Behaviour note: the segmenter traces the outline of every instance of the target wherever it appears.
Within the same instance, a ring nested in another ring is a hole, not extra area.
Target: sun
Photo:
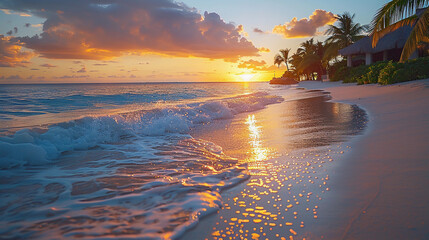
[[[240,74],[242,75],[238,75],[242,78],[242,80],[246,82],[251,81],[251,79],[256,75],[254,74]]]

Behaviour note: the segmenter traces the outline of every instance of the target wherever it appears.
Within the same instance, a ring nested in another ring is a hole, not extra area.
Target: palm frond
[[[372,45],[375,47],[381,37],[379,33],[381,30],[386,28],[392,24],[396,23],[402,19],[408,18],[413,15],[416,9],[424,6],[428,4],[429,0],[392,0],[384,5],[382,8],[380,8],[372,21],[372,25],[371,27],[373,38]]]
[[[418,19],[415,24],[415,25],[410,34],[404,46],[401,56],[400,61],[403,62],[407,60],[411,55],[417,49],[419,42],[427,42],[428,38],[429,28],[429,8],[427,8]]]

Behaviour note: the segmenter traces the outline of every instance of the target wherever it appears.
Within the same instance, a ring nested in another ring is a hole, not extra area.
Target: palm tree
[[[429,0],[392,0],[379,9],[372,22],[372,31],[373,39],[372,44],[374,48],[380,39],[385,35],[403,26],[408,25],[412,25],[412,30],[404,46],[401,56],[400,61],[403,62],[408,59],[417,48],[420,42],[429,42],[429,7],[419,14],[415,14],[416,9],[426,7],[428,6]]]
[[[312,38],[308,40],[305,40],[307,41],[301,43],[299,48],[297,49],[297,53],[300,54],[304,55],[309,54],[313,52],[314,52],[315,48],[314,39]]]
[[[346,12],[342,14],[335,16],[337,25],[329,25],[328,29],[325,33],[325,35],[330,35],[325,42],[326,48],[325,54],[323,58],[324,62],[328,62],[333,59],[336,59],[339,50],[348,46],[352,44],[361,38],[365,37],[365,33],[369,30],[369,25],[360,25],[359,23],[355,23],[354,20],[355,14],[351,15],[350,13]]]
[[[303,74],[305,74],[307,79],[311,76],[314,81],[314,74],[316,71],[319,78],[324,74],[326,74],[326,65],[323,60],[324,55],[326,50],[326,45],[318,41],[314,43],[314,39],[309,39],[301,44],[296,53],[300,56],[300,62],[295,61],[295,67]]]
[[[302,62],[303,58],[300,54],[296,53],[290,57],[289,62],[292,66],[291,69],[295,74],[299,78],[303,73],[302,69],[299,68],[300,63]]]
[[[365,37],[364,33],[370,29],[367,25],[361,25],[353,21],[355,14],[351,15],[350,13],[346,12],[342,14],[334,17],[337,19],[338,26],[333,25],[329,25],[329,27],[325,34],[330,36],[326,41],[329,43],[335,43],[339,48],[344,48],[352,44],[361,38]]]
[[[288,58],[290,57],[288,57],[290,50],[291,49],[283,49],[279,50],[280,53],[275,55],[274,60],[274,64],[280,66],[284,61],[285,65],[286,63],[287,71],[289,71]]]

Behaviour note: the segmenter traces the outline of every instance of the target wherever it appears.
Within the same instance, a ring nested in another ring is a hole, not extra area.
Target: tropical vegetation
[[[416,51],[422,42],[429,43],[429,8],[424,9],[420,13],[416,14],[416,9],[426,7],[428,6],[429,0],[392,0],[384,5],[376,14],[372,22],[373,47],[375,47],[380,39],[386,34],[406,25],[412,26],[412,30],[405,44],[400,58],[400,62],[404,62],[410,57],[412,53]]]
[[[353,43],[366,36],[366,34],[369,30],[369,25],[363,25],[354,22],[355,14],[351,15],[350,13],[346,12],[342,14],[334,17],[337,19],[336,24],[339,26],[333,25],[329,25],[329,27],[325,34],[329,36],[325,42],[327,46],[325,56],[325,60],[331,60],[337,57],[339,50],[353,44]]]
[[[301,43],[296,52],[289,57],[290,49],[281,49],[274,59],[274,64],[279,66],[283,63],[285,63],[287,67],[287,71],[284,73],[283,77],[297,78],[299,80],[320,80],[322,75],[329,73],[332,74],[341,64],[338,58],[339,57],[338,50],[352,44],[356,41],[365,36],[364,33],[368,30],[368,26],[363,26],[353,20],[354,16],[346,12],[336,16],[337,21],[337,25],[330,25],[326,33],[329,36],[325,42],[315,41],[313,38]]]
[[[429,68],[427,67],[429,64],[429,57],[424,57],[405,61],[404,63],[391,61],[383,61],[375,63],[371,65],[362,65],[351,68],[342,68],[333,75],[332,80],[343,80],[344,83],[351,83],[355,82],[359,84],[367,84],[378,83],[383,85],[409,81],[429,78]]]
[[[277,53],[274,59],[274,64],[279,66],[283,63],[285,63],[288,72],[289,70],[288,61],[290,49],[283,49],[279,50],[279,54],[278,55]]]
[[[325,42],[314,41],[314,39],[310,39],[302,43],[295,53],[289,57],[290,49],[280,50],[280,54],[276,55],[274,63],[278,65],[285,63],[287,66],[287,70],[283,76],[300,80],[320,79],[322,75],[329,73],[331,81],[355,82],[359,84],[379,83],[380,84],[390,84],[418,79],[429,78],[429,57],[408,60],[412,53],[424,45],[429,46],[429,8],[421,9],[416,15],[416,9],[428,6],[429,0],[392,0],[381,8],[373,19],[371,27],[354,22],[355,15],[346,12],[336,16],[337,21],[334,25],[330,25],[326,33],[328,37]],[[373,47],[375,47],[379,40],[388,33],[406,25],[412,25],[412,30],[410,36],[406,42],[401,55],[400,62],[387,61],[379,62],[368,66],[364,65],[353,67],[347,67],[346,60],[339,56],[338,51],[352,44],[365,36],[370,31],[373,37]]]

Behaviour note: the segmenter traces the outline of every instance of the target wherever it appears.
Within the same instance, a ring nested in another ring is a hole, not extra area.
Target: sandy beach
[[[311,83],[304,83],[300,85],[307,88],[322,88],[331,92],[334,101],[357,104],[369,113],[369,128],[366,134],[353,142],[352,151],[349,155],[347,163],[342,165],[341,170],[336,173],[332,181],[332,201],[321,207],[320,215],[326,217],[326,221],[320,221],[319,233],[329,239],[429,239],[429,194],[427,190],[429,185],[429,80],[422,80],[389,86],[369,85],[362,86],[350,85],[338,85],[334,83],[315,84]]]
[[[368,113],[368,125],[363,135],[354,137],[341,146],[340,150],[345,149],[345,154],[335,154],[330,150],[329,156],[334,160],[333,165],[329,165],[321,172],[330,173],[325,179],[328,183],[329,191],[319,191],[320,201],[308,197],[307,203],[312,204],[315,217],[302,216],[298,204],[294,205],[295,220],[301,221],[301,227],[286,222],[283,227],[285,239],[429,239],[429,194],[427,190],[429,185],[429,80],[422,80],[387,86],[346,84],[326,82],[302,82],[298,85],[309,90],[320,89],[330,92],[333,102],[356,104]],[[221,210],[219,214],[212,215],[202,220],[196,228],[184,235],[182,239],[222,238],[221,233],[211,234],[224,219],[233,219],[240,215],[233,212]],[[249,232],[244,236],[264,239],[281,238],[283,233],[272,235],[261,227],[261,231],[254,227],[255,235]],[[249,190],[241,185],[223,194],[225,202]],[[280,196],[288,197],[292,192],[279,192]],[[274,223],[264,218],[265,225]],[[293,196],[294,200],[299,201],[299,197]],[[283,207],[289,204],[283,200]],[[227,204],[226,209],[233,207]],[[226,230],[233,231],[231,227]]]

